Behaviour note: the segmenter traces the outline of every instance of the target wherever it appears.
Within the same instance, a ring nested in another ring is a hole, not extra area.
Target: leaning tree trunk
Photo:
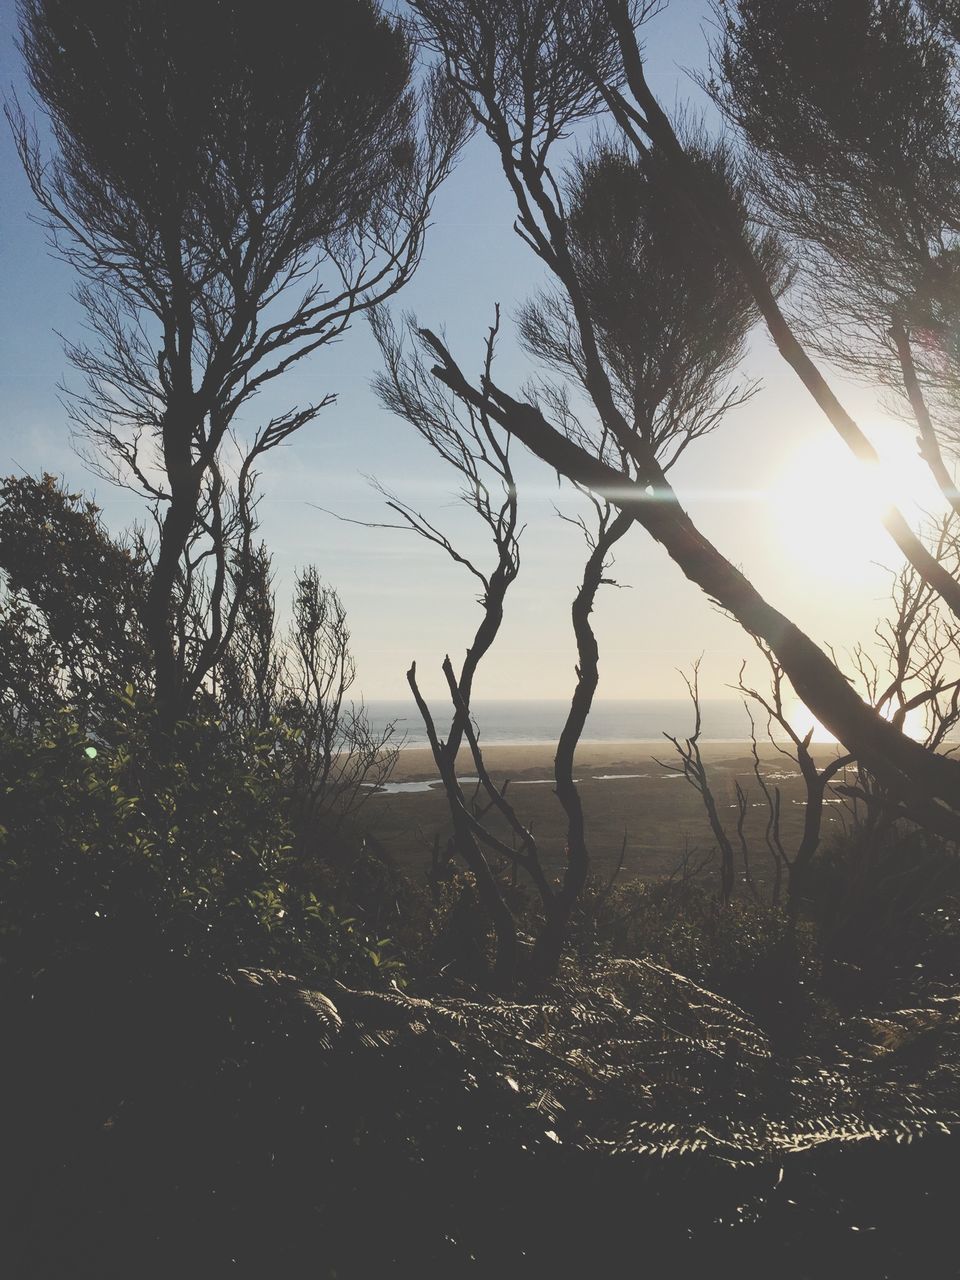
[[[861,699],[835,664],[801,629],[768,603],[750,582],[695,526],[664,477],[648,491],[556,431],[534,406],[517,401],[488,382],[483,395],[465,381],[458,367],[445,363],[434,366],[434,374],[459,395],[491,412],[511,433],[558,472],[608,499],[643,526],[664,548],[689,579],[735,618],[749,633],[764,640],[779,661],[801,700],[824,726],[903,802],[909,817],[951,839],[960,839],[960,762],[938,755],[918,744]],[[437,340],[435,350],[446,351]]]

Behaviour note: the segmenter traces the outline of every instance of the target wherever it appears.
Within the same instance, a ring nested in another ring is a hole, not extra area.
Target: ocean
[[[662,742],[664,732],[683,739],[693,731],[693,709],[689,700],[596,700],[581,737],[584,742]],[[569,702],[558,700],[477,700],[472,709],[478,727],[482,744],[550,744],[557,740],[569,708]],[[741,701],[702,699],[702,741],[749,741],[749,721]],[[370,701],[365,707],[373,727],[380,730],[393,721],[405,746],[426,746],[428,740],[413,700],[407,701]],[[438,721],[438,731],[444,737],[450,722],[449,705],[436,701],[431,708]],[[758,738],[765,737],[765,722],[757,720]]]

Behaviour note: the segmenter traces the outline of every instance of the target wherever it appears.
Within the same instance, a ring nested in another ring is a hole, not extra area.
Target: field
[[[675,872],[687,856],[691,865],[702,862],[714,844],[699,795],[683,778],[669,743],[583,743],[578,750],[575,772],[583,802],[594,872],[605,877],[616,867],[626,838],[623,874],[655,879]],[[411,788],[372,794],[363,809],[364,826],[410,871],[427,865],[437,831],[443,841],[450,831],[446,802],[431,755],[426,748],[403,749],[391,784]],[[555,875],[564,864],[565,816],[552,787],[553,748],[545,745],[493,746],[485,751],[487,769],[498,786],[509,780],[507,793],[523,822],[535,833],[544,866]],[[756,780],[748,744],[711,742],[701,747],[718,808],[739,856],[735,783],[739,778],[750,803],[745,829],[754,875],[764,880],[771,866],[765,838],[769,809]],[[804,786],[794,762],[767,744],[760,748],[761,773],[772,793],[778,787],[781,795],[781,835],[788,855],[797,842],[803,815]],[[825,808],[824,838],[843,823],[844,805],[833,795]],[[460,753],[457,770],[462,779],[475,777],[468,753]],[[488,817],[493,831],[509,840],[507,826]],[[826,763],[836,748],[823,746],[818,761]],[[463,783],[468,800],[475,794],[475,783]],[[657,765],[654,754],[670,767]]]

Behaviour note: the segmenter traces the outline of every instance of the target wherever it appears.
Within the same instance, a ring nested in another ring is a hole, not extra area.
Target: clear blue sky
[[[359,520],[383,519],[382,503],[363,477],[371,473],[460,538],[478,547],[470,522],[451,501],[451,477],[406,425],[384,413],[369,390],[378,355],[363,321],[335,347],[318,353],[254,403],[262,417],[334,390],[339,400],[263,470],[263,532],[275,555],[281,606],[296,566],[311,562],[340,590],[349,613],[362,691],[369,698],[405,696],[404,670],[415,657],[428,690],[439,691],[441,658],[461,655],[477,618],[472,579],[416,537],[342,524],[314,509],[315,503]],[[870,635],[886,580],[869,559],[887,552],[881,535],[864,546],[852,570],[814,569],[801,553],[791,523],[807,514],[820,542],[832,538],[839,563],[848,531],[830,487],[813,482],[807,495],[785,486],[784,472],[797,449],[818,460],[833,448],[829,428],[762,335],[756,336],[747,371],[764,379],[764,392],[691,450],[673,475],[681,496],[705,532],[817,640],[843,646]],[[0,469],[61,473],[71,485],[94,492],[112,526],[120,529],[141,514],[137,499],[92,477],[74,452],[56,384],[73,379],[54,330],[76,336],[83,317],[71,297],[73,273],[48,255],[41,229],[29,221],[31,197],[5,127],[0,142]],[[497,301],[506,317],[497,378],[506,387],[519,387],[530,371],[512,340],[512,315],[541,279],[536,262],[512,232],[513,209],[488,141],[477,138],[438,200],[422,268],[398,303],[434,328],[445,327],[452,348],[471,367]],[[629,589],[602,593],[595,618],[602,650],[600,697],[666,697],[683,695],[677,669],[705,652],[701,683],[706,696],[722,696],[751,645],[734,624],[719,616],[639,528],[621,544],[615,574]],[[577,500],[535,460],[525,457],[518,468],[527,523],[521,577],[512,591],[500,644],[485,664],[477,689],[479,697],[567,697],[575,658],[568,609],[582,566],[582,541],[552,510],[575,511]],[[664,105],[703,100],[685,72],[705,62],[707,6],[699,0],[674,0],[647,30],[650,80]],[[0,82],[24,95],[12,0],[0,0]],[[868,429],[883,417],[870,393],[844,386],[844,397]]]

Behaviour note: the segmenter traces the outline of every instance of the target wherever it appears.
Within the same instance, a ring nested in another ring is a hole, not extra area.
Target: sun
[[[895,504],[916,531],[946,510],[945,500],[918,452],[913,434],[902,423],[877,423],[869,432],[880,461],[869,466],[857,461],[836,434],[821,434],[805,442],[787,458],[780,473],[767,492],[772,525],[782,547],[783,563],[813,583],[829,583],[828,597],[846,588],[851,594],[863,590],[865,570],[872,562],[894,569],[904,563],[900,552],[883,526],[883,517]],[[792,727],[803,736],[812,729],[812,741],[817,744],[836,743],[833,736],[798,699],[786,710]],[[925,717],[921,708],[910,710],[903,727],[908,736],[922,740],[925,735]],[[885,708],[883,714],[892,716],[894,708]]]
[[[880,457],[879,464],[861,464],[834,433],[823,434],[806,442],[788,457],[768,493],[773,521],[784,550],[796,567],[804,567],[818,577],[850,582],[861,578],[864,566],[872,561],[893,567],[900,563],[901,556],[881,521],[892,505],[897,505],[915,529],[930,515],[943,510],[943,498],[919,454],[911,431],[901,424],[881,423],[869,432]]]

